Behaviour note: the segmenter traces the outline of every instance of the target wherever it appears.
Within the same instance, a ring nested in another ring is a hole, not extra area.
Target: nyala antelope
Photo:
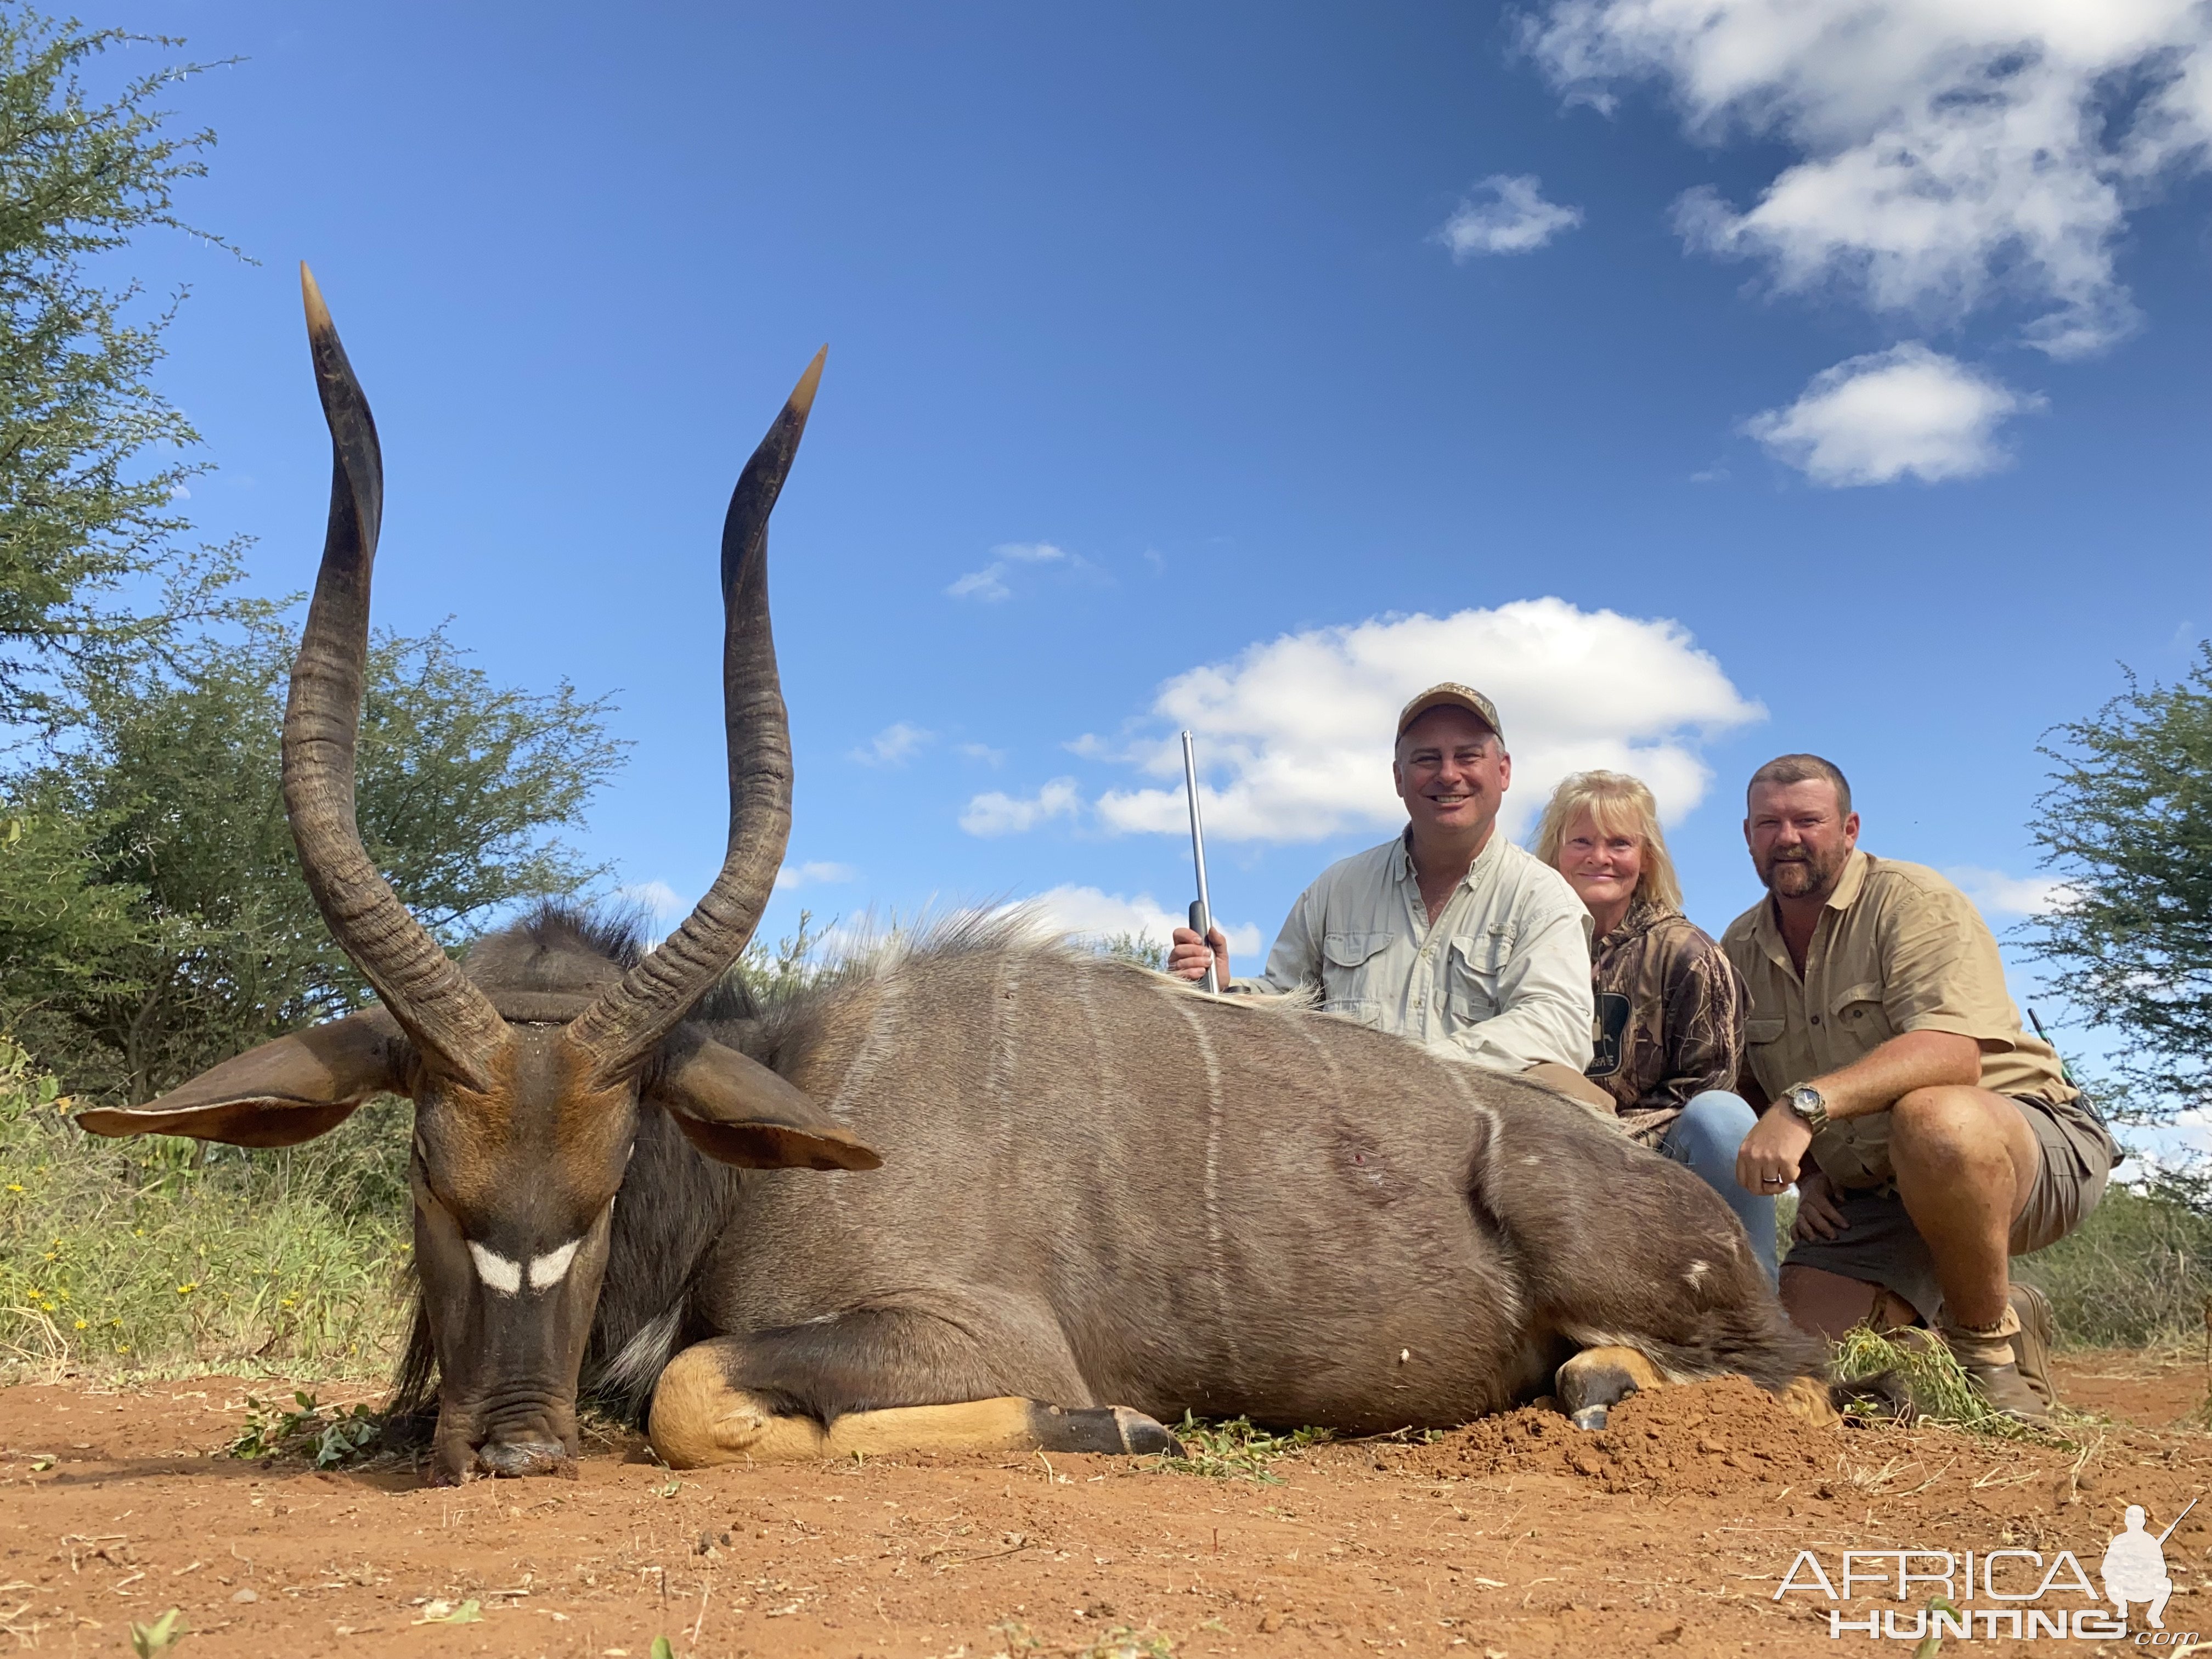
[[[1454,1424],[1553,1391],[1588,1425],[1627,1389],[1734,1371],[1823,1408],[1822,1349],[1786,1323],[1731,1214],[1701,1182],[1546,1090],[1313,1012],[1206,995],[1132,963],[1087,956],[1003,925],[960,924],[764,1006],[727,976],[758,923],[788,840],[793,764],[770,627],[765,532],[814,401],[823,357],[811,362],[737,482],[723,530],[724,683],[731,807],[726,863],[692,915],[658,945],[556,908],[483,939],[458,964],[410,914],[368,858],[354,818],[355,755],[383,485],[376,428],[321,297],[303,266],[308,338],[335,458],[326,544],[293,676],[283,735],[283,797],[306,876],[331,932],[378,993],[375,1006],[251,1050],[143,1108],[87,1111],[78,1121],[100,1135],[162,1133],[268,1148],[320,1136],[379,1091],[411,1097],[414,1257],[421,1290],[410,1375],[436,1393],[432,1478],[574,1472],[579,1389],[629,1404],[672,1465],[944,1448],[1171,1453],[1170,1423],[1188,1412],[1359,1431]]]

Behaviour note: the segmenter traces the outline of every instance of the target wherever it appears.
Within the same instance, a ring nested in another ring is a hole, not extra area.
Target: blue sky
[[[1580,0],[1507,12],[1480,7],[327,7],[240,3],[95,6],[86,21],[187,34],[193,58],[243,59],[179,86],[173,106],[222,138],[185,211],[261,263],[170,237],[134,256],[152,288],[191,284],[163,378],[219,465],[191,502],[208,532],[248,532],[258,589],[303,588],[319,548],[328,465],[300,326],[294,261],[312,261],[379,415],[388,470],[378,620],[414,632],[441,620],[501,680],[613,693],[632,761],[592,813],[588,851],[688,902],[719,861],[722,815],[714,539],[733,475],[817,344],[829,369],[772,540],[773,593],[799,769],[791,875],[767,924],[1062,892],[1064,914],[1094,927],[1182,908],[1190,883],[1172,779],[1146,769],[1188,722],[1210,760],[1216,910],[1255,942],[1323,864],[1389,833],[1388,713],[1446,672],[1497,695],[1516,757],[1518,823],[1571,764],[1635,764],[1662,784],[1693,915],[1715,932],[1757,895],[1738,833],[1741,779],[1773,752],[1815,749],[1852,775],[1872,849],[1965,872],[2002,929],[2032,896],[2039,735],[2116,693],[2123,665],[2171,678],[2212,627],[2208,560],[2207,22],[2182,0],[2049,0],[1990,11],[1968,0],[1709,0],[1697,33],[1656,0]]]

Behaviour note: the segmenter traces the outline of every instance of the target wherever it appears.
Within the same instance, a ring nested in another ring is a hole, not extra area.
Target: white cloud
[[[684,898],[665,882],[655,879],[623,886],[617,890],[617,897],[641,906],[656,918],[664,919],[688,914],[692,907],[691,902]]]
[[[1013,565],[1057,565],[1072,571],[1090,571],[1093,567],[1081,556],[1048,543],[1001,544],[992,549],[993,560],[983,568],[960,576],[945,590],[950,597],[975,599],[988,603],[1006,600],[1013,592],[1005,579]]]
[[[963,757],[995,769],[1003,764],[1007,757],[1007,751],[982,744],[970,742],[957,745],[957,752]]]
[[[995,790],[975,796],[959,818],[960,826],[969,834],[986,837],[1026,831],[1046,821],[1076,816],[1081,805],[1075,780],[1063,777],[1046,783],[1036,796],[1022,799]]]
[[[1583,210],[1544,200],[1537,176],[1493,174],[1481,180],[1475,189],[1488,193],[1490,200],[1463,199],[1435,235],[1458,262],[1482,255],[1520,253],[1539,249],[1561,232],[1581,225]]]
[[[808,861],[795,865],[786,865],[777,872],[774,885],[777,890],[789,890],[804,886],[848,883],[856,878],[859,872],[852,866],[834,861]]]
[[[935,733],[904,721],[894,723],[878,733],[866,746],[849,751],[850,758],[871,766],[902,766],[933,739]]]
[[[1584,611],[1554,598],[1437,617],[1415,614],[1288,635],[1250,647],[1231,662],[1196,668],[1166,683],[1152,708],[1172,729],[1193,729],[1205,773],[1204,806],[1208,833],[1224,841],[1308,842],[1358,828],[1385,830],[1404,821],[1389,772],[1396,711],[1416,692],[1445,679],[1476,684],[1497,701],[1516,764],[1501,820],[1512,835],[1533,820],[1551,788],[1567,773],[1599,766],[1636,773],[1652,787],[1668,818],[1677,818],[1701,799],[1710,776],[1697,751],[1702,738],[1765,717],[1676,623]],[[1121,831],[1187,834],[1179,741],[1165,736],[1140,741],[1122,756],[1170,786],[1109,792],[1097,802],[1101,823]]]
[[[2008,459],[1996,440],[1998,425],[2010,416],[2045,407],[2042,397],[2014,392],[1974,369],[1915,342],[1850,360],[1817,374],[1794,404],[1747,421],[1742,429],[1780,459],[1806,472],[1815,483],[1833,487],[1887,483],[1910,474],[1929,483],[1977,476],[2002,467]]]
[[[2015,295],[2041,309],[2027,337],[2055,357],[2078,356],[2105,346],[2133,326],[2134,307],[2115,270],[2114,246],[2131,208],[2160,175],[2203,168],[2212,133],[2212,11],[2197,0],[1557,0],[1528,27],[1534,52],[1571,95],[1609,107],[1613,82],[1655,77],[1670,88],[1693,134],[1713,143],[1737,131],[1796,155],[1741,212],[1709,189],[1692,191],[1680,203],[1680,227],[1692,242],[1718,252],[1762,258],[1786,291],[1841,285],[1876,309],[1951,322],[2001,295]]]
[[[2026,917],[2048,914],[2076,895],[2077,890],[2064,880],[2046,877],[2018,877],[1977,866],[1948,866],[1942,872],[1971,898],[1985,916]]]
[[[1130,897],[1105,892],[1097,887],[1063,884],[1011,908],[1033,908],[1051,933],[1091,939],[1109,939],[1124,933],[1147,937],[1164,945],[1176,927],[1188,925],[1188,912],[1175,915],[1162,908],[1149,892]],[[1264,964],[1258,959],[1265,943],[1260,929],[1253,924],[1217,921],[1231,948],[1232,971],[1254,972]]]

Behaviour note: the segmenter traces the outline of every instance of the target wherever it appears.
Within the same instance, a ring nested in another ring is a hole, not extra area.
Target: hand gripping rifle
[[[1212,927],[1200,802],[1192,733],[1187,729],[1181,733],[1198,896],[1189,908],[1189,925],[1207,949],[1208,959],[1202,982],[1205,992],[1217,995],[1222,989],[1209,939]]]

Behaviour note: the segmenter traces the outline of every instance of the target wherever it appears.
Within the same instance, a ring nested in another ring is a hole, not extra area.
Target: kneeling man
[[[1495,1070],[1527,1074],[1612,1119],[1613,1098],[1582,1075],[1593,1054],[1594,1004],[1589,960],[1590,914],[1563,876],[1496,832],[1496,817],[1512,772],[1494,704],[1474,690],[1448,683],[1420,694],[1401,712],[1391,775],[1410,820],[1399,836],[1331,866],[1297,900],[1259,978],[1231,981],[1225,942],[1217,928],[1205,943],[1189,928],[1175,929],[1168,971],[1191,981],[1202,978],[1211,955],[1224,988],[1246,993],[1320,992],[1323,1010],[1413,1039]]]
[[[1730,925],[1723,945],[1749,989],[1747,1097],[1766,1109],[1739,1152],[1738,1178],[1747,1189],[1775,1193],[1798,1182],[1800,1212],[1780,1281],[1784,1305],[1800,1326],[1835,1339],[1861,1322],[1935,1326],[1994,1406],[2019,1416],[2041,1416],[2048,1406],[2049,1309],[2038,1291],[2008,1285],[2008,1256],[2039,1249],[2072,1231],[2098,1203],[2119,1151],[2045,1042],[2023,1032],[1990,929],[1966,896],[1934,870],[1857,851],[1858,821],[1843,773],[1820,757],[1795,754],[1762,766],[1749,782],[1745,832],[1755,869],[1770,896]]]

